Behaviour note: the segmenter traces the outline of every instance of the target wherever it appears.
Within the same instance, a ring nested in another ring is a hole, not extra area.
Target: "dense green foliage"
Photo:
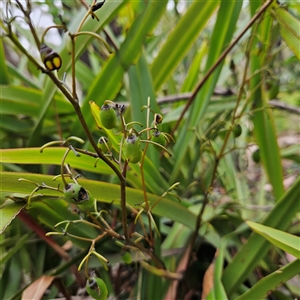
[[[299,275],[300,259],[299,197],[300,191],[299,114],[300,5],[291,0],[284,6],[272,1],[117,1],[71,1],[28,1],[8,1],[0,6],[2,37],[0,41],[1,158],[1,264],[0,288],[2,299],[55,299],[63,295],[67,298],[78,293],[98,299],[274,299],[290,299],[300,297]]]

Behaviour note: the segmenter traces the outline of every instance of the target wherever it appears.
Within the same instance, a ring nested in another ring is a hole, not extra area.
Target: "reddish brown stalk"
[[[68,253],[64,251],[62,247],[57,244],[51,237],[47,236],[46,235],[46,231],[38,224],[36,222],[30,215],[23,210],[22,209],[18,215],[18,218],[25,224],[43,240],[61,257],[65,260],[67,261],[71,259]],[[75,276],[79,285],[82,287],[86,286],[85,285],[85,280],[82,276],[78,271],[76,266],[74,264],[70,267],[72,272]]]

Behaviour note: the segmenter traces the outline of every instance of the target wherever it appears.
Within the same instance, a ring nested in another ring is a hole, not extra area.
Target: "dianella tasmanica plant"
[[[95,299],[251,299],[299,297],[295,284],[288,280],[299,273],[299,195],[300,191],[298,134],[295,124],[299,124],[299,90],[295,84],[299,71],[295,64],[300,58],[298,5],[289,1],[283,5],[274,0],[248,1],[227,1],[107,0],[53,1],[9,0],[0,5],[0,144],[0,246],[1,250],[0,299],[49,299],[89,295]]]

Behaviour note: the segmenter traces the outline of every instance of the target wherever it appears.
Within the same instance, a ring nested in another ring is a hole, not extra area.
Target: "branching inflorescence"
[[[62,188],[31,182],[35,187],[27,200],[27,208],[30,209],[32,198],[36,192],[46,188],[62,194],[65,200],[71,205],[75,205],[79,220],[64,220],[55,225],[56,228],[64,224],[65,226],[62,232],[50,232],[46,235],[56,235],[66,236],[90,242],[91,246],[87,254],[79,265],[80,270],[85,262],[86,267],[85,272],[88,279],[88,287],[96,283],[99,287],[100,282],[89,275],[87,263],[91,255],[96,256],[106,268],[108,260],[95,250],[95,245],[97,241],[107,236],[114,238],[123,249],[134,251],[142,257],[151,258],[157,268],[161,269],[161,275],[170,278],[177,277],[165,270],[164,264],[154,251],[154,234],[152,230],[153,227],[159,237],[160,233],[151,212],[161,199],[171,192],[178,184],[173,185],[153,204],[148,203],[143,171],[143,167],[148,148],[154,146],[156,150],[171,156],[170,152],[165,146],[174,140],[170,134],[161,131],[160,126],[163,119],[161,115],[150,110],[150,99],[148,99],[148,105],[142,108],[147,110],[146,127],[139,131],[135,127],[145,125],[135,121],[126,123],[124,116],[125,106],[106,99],[101,108],[93,101],[90,101],[91,112],[99,129],[101,129],[102,135],[95,141],[82,113],[77,94],[75,64],[75,50],[76,38],[81,35],[89,35],[103,42],[109,53],[113,52],[108,44],[97,33],[81,31],[83,24],[90,16],[94,19],[98,19],[95,12],[102,7],[105,1],[98,3],[94,0],[81,21],[76,31],[72,33],[68,30],[66,23],[62,19],[62,24],[48,27],[40,39],[31,20],[31,2],[27,0],[25,5],[17,0],[17,5],[23,14],[24,21],[28,24],[40,54],[40,60],[32,56],[19,42],[12,29],[14,18],[8,19],[1,24],[6,35],[17,48],[43,73],[51,79],[72,105],[88,140],[94,151],[89,151],[73,146],[74,143],[84,144],[86,142],[78,137],[72,136],[64,140],[48,142],[39,149],[41,153],[48,147],[59,145],[66,148],[65,154],[62,158],[60,174],[53,178],[61,177],[64,186]],[[73,176],[71,168],[66,162],[67,156],[72,151],[76,156],[85,155],[95,157],[95,167],[99,159],[108,165],[120,180],[120,197],[123,235],[114,230],[105,219],[106,210],[98,210],[97,201],[89,191],[77,181],[79,176]],[[61,28],[69,35],[71,46],[71,66],[72,86],[68,87],[64,80],[59,79],[56,72],[61,68],[63,62],[59,54],[44,42],[44,36],[53,28]],[[128,206],[126,199],[126,179],[127,169],[133,164],[138,164],[140,168],[144,200],[138,204],[140,208]],[[100,233],[96,238],[92,239],[79,236],[75,236],[68,232],[69,227],[78,222],[98,229]],[[142,234],[129,229],[127,222],[127,209],[130,209],[135,216],[134,221],[141,223]],[[148,218],[148,232],[141,216],[144,212]],[[150,125],[150,114],[153,113],[153,119]],[[142,240],[146,240],[147,247],[142,244]],[[21,178],[20,181],[29,181]]]

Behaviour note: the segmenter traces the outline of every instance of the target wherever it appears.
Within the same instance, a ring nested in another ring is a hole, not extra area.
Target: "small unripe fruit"
[[[83,208],[88,209],[92,207],[94,203],[94,199],[93,198],[88,191],[84,189],[81,185],[74,183],[70,183],[65,186],[64,191],[65,200],[69,203],[71,203]]]
[[[258,149],[252,153],[252,158],[255,163],[259,163],[260,161],[260,150]]]
[[[156,130],[155,132],[154,130],[152,137],[151,136],[151,141],[152,141],[161,145],[165,147],[166,145],[166,139],[162,133],[160,131]],[[154,145],[154,146],[157,151],[161,151],[163,149],[157,145]]]
[[[100,300],[106,300],[108,295],[108,291],[107,287],[105,283],[102,279],[97,277],[93,277],[93,278],[87,280],[86,287],[86,289],[88,293],[93,299]]]
[[[131,264],[132,262],[132,257],[130,253],[129,252],[125,252],[122,256],[122,260],[127,264]]]
[[[103,136],[99,138],[98,143],[97,145],[100,150],[104,153],[110,152],[111,146],[112,148],[112,144],[111,140],[110,140],[106,137]]]
[[[100,119],[103,126],[104,127],[107,129],[111,129],[115,127],[117,122],[117,117],[115,112],[111,105],[105,104],[101,107],[100,114]]]
[[[279,81],[280,80],[272,79],[274,80],[269,79],[265,84],[265,88],[267,92],[268,101],[269,100],[276,99],[277,95],[278,95],[280,86]]]
[[[239,137],[240,136],[242,132],[242,128],[240,124],[236,124],[233,128],[232,131],[235,138]]]
[[[139,162],[142,156],[142,152],[139,139],[135,134],[130,134],[125,140],[123,146],[124,155],[126,159],[127,160],[132,163],[134,164]]]

